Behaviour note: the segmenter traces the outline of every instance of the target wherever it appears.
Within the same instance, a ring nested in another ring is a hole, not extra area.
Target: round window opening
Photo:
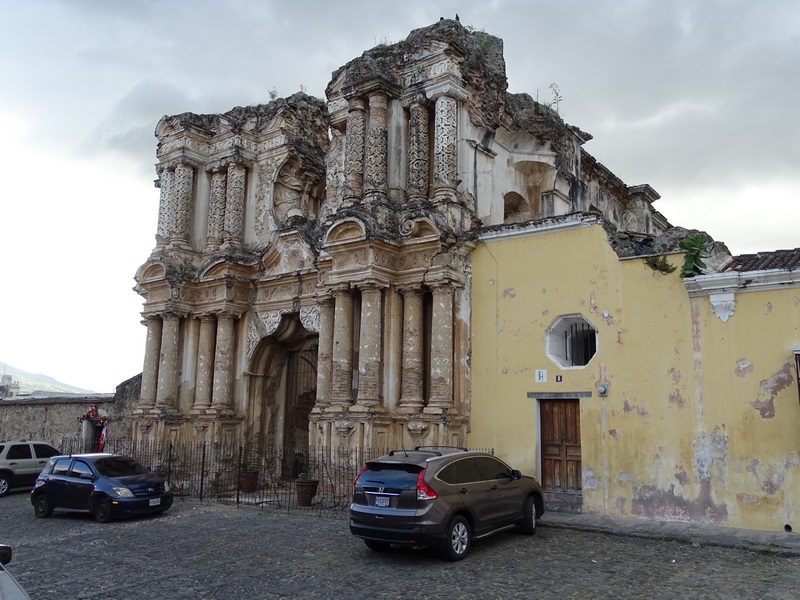
[[[546,352],[549,358],[561,368],[574,368],[586,366],[597,352],[597,330],[580,313],[572,315],[562,315],[555,319],[546,332]]]

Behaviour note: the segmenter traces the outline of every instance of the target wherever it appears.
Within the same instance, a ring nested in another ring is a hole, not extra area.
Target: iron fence
[[[138,441],[108,439],[102,451],[130,455],[165,478],[176,497],[187,497],[207,501],[239,505],[243,504],[275,509],[316,511],[321,514],[334,516],[347,510],[351,498],[354,479],[365,462],[386,453],[385,449],[370,449],[364,452],[319,447],[293,450],[278,449],[254,443],[232,445],[209,443],[180,443],[160,444]],[[96,451],[96,446],[82,438],[63,438],[59,446],[64,454]]]

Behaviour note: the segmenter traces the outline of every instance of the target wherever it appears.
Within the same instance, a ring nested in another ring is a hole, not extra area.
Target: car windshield
[[[147,469],[141,464],[135,460],[129,457],[113,456],[115,457],[102,458],[94,461],[95,466],[102,476],[111,477],[120,477],[148,473]]]

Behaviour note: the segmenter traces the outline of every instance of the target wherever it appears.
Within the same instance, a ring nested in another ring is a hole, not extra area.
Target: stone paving
[[[509,531],[476,543],[470,556],[458,563],[443,562],[433,550],[397,550],[375,554],[348,533],[346,518],[321,518],[310,513],[251,507],[237,507],[179,499],[165,515],[100,524],[85,515],[56,514],[49,519],[35,519],[26,492],[15,492],[0,500],[0,541],[14,546],[14,559],[8,567],[35,600],[101,599],[106,600],[164,599],[385,598],[390,599],[449,598],[469,599],[518,598],[797,598],[800,594],[800,557],[712,546],[699,542],[667,541],[573,529],[566,518],[547,527],[547,515],[533,538]]]

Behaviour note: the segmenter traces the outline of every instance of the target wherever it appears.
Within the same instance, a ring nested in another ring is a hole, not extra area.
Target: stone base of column
[[[448,412],[446,407],[436,406],[432,406],[428,405],[422,410],[423,414],[444,414]]]
[[[204,405],[196,405],[191,408],[190,414],[198,415],[203,414],[207,414],[211,409],[211,404],[206,404]]]
[[[420,402],[420,404],[403,404],[396,410],[397,414],[417,414],[423,412],[423,406]]]
[[[357,404],[349,407],[349,412],[354,413],[367,413],[365,412],[381,413],[385,412],[385,407],[378,404]]]

